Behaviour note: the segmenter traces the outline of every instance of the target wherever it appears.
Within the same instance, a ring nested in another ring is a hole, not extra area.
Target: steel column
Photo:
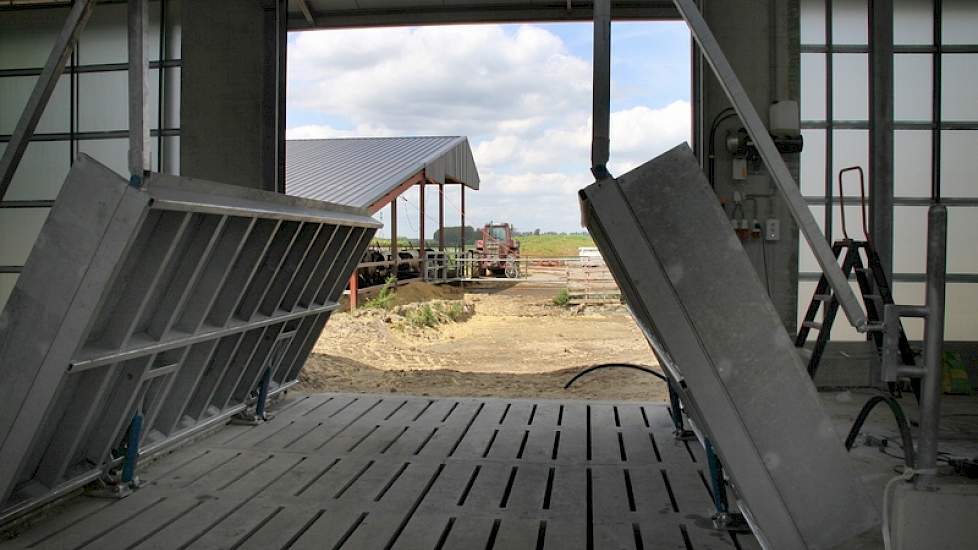
[[[262,185],[265,190],[281,193],[285,192],[284,158],[285,154],[285,74],[287,42],[286,20],[287,16],[287,6],[285,0],[264,0],[262,4],[263,12],[263,36],[265,52],[263,66],[262,99]]]
[[[146,37],[148,26],[148,11],[147,0],[128,0],[128,59],[129,63],[128,78],[129,100],[129,149],[128,158],[131,184],[141,186],[145,174],[151,170],[150,109],[148,99],[148,76],[149,60],[146,45]]]
[[[422,181],[419,185],[419,225],[418,223],[419,231],[419,249],[423,250],[425,246],[425,237],[424,233],[425,227],[425,217],[426,213],[425,202],[425,193],[426,181]]]
[[[460,237],[461,248],[461,252],[464,253],[466,244],[466,238],[465,203],[465,185],[460,185],[460,222],[462,229]]]
[[[94,5],[94,0],[81,0],[75,2],[53,46],[45,65],[23,110],[0,161],[0,201],[6,193],[21,159],[63,71],[68,58],[71,54],[78,36],[86,25]]]
[[[610,143],[610,65],[611,43],[611,11],[610,0],[594,0],[594,43],[593,66],[593,98],[592,111],[593,117],[591,155],[591,171],[595,178],[599,180],[612,177],[607,167]]]
[[[399,257],[398,253],[397,234],[397,197],[394,197],[390,203],[390,211],[391,239],[390,246],[391,260],[394,262],[392,266],[395,277],[398,272]]]
[[[942,0],[933,0],[933,26],[932,31],[933,35],[934,51],[932,58],[932,119],[933,127],[932,134],[931,163],[932,169],[931,198],[939,203],[941,196],[941,179],[940,174],[942,147],[942,129],[940,123],[942,119],[942,27],[942,21],[943,15]]]
[[[445,204],[444,187],[444,183],[438,183],[439,197],[439,250],[444,253],[445,247],[445,215],[444,208]]]
[[[426,279],[427,272],[426,271],[427,264],[425,250],[425,217],[426,213],[425,204],[425,189],[427,182],[426,178],[419,185],[419,221],[418,225],[419,235],[419,239],[418,248],[419,246],[418,265],[422,279]]]
[[[350,312],[358,308],[358,279],[357,270],[355,269],[349,280],[348,286],[349,290],[349,306]]]
[[[834,231],[833,222],[834,147],[834,131],[835,127],[833,94],[834,84],[833,55],[832,51],[833,45],[833,1],[825,2],[825,44],[829,50],[825,56],[825,118],[826,122],[825,141],[824,178],[823,203],[824,207],[823,218],[823,228],[826,241],[831,244],[833,240]]]
[[[926,300],[925,305],[927,313],[924,330],[925,353],[924,364],[926,371],[921,395],[920,416],[920,431],[917,468],[921,471],[922,478],[919,483],[928,484],[936,477],[941,395],[943,390],[942,386],[944,329],[945,313],[947,222],[947,207],[940,204],[934,204],[929,208],[928,216]]]
[[[779,188],[787,206],[810,246],[815,257],[833,289],[842,308],[851,324],[859,330],[865,330],[867,322],[865,313],[836,260],[824,235],[818,226],[801,193],[797,183],[792,176],[760,117],[709,27],[692,0],[674,0],[675,5],[687,23],[693,36],[713,69],[718,80],[750,135],[772,178]],[[595,56],[595,68],[599,63],[597,50]],[[599,88],[599,82],[595,81],[595,89]],[[595,128],[599,125],[596,117]]]
[[[869,172],[871,177],[869,217],[873,244],[878,254],[887,280],[892,280],[893,247],[894,149],[893,119],[894,115],[893,83],[893,0],[872,0],[869,27],[872,33],[870,45],[870,94],[871,100]]]

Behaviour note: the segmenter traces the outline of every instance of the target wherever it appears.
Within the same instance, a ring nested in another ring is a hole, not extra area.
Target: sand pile
[[[387,310],[362,308],[353,313],[334,313],[303,372],[301,391],[397,391],[435,395],[560,396],[562,382],[572,373],[593,364],[609,362],[655,363],[649,347],[625,307],[580,310],[552,305],[551,297],[492,294],[462,294],[456,289],[418,284],[402,287],[399,302],[430,293],[455,298],[403,304]],[[580,396],[608,399],[652,399],[650,391],[660,385],[654,378],[628,371],[608,371],[583,384]],[[433,309],[455,307],[464,311],[458,318],[423,327],[409,322],[409,318],[428,306]],[[415,286],[406,294],[402,290]]]
[[[463,294],[460,289],[446,285],[433,285],[419,281],[415,281],[397,287],[393,305],[402,305],[438,299],[446,300],[461,299]],[[377,287],[368,292],[361,293],[359,303],[361,307],[380,292],[381,288]],[[345,294],[340,300],[341,311],[349,311],[349,297]]]
[[[463,296],[461,291],[457,288],[446,285],[433,285],[422,282],[411,282],[396,289],[394,301],[394,305],[400,305],[437,300],[461,299]]]

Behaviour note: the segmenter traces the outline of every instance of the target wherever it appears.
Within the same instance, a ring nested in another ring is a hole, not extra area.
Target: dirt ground
[[[437,396],[471,396],[573,398],[620,400],[666,400],[665,384],[648,374],[626,369],[604,369],[581,379],[569,390],[562,389],[565,382],[582,369],[599,363],[624,362],[655,366],[655,358],[627,310],[621,306],[603,306],[585,309],[552,305],[552,297],[558,292],[515,286],[507,289],[464,291],[450,287],[414,283],[399,289],[392,310],[366,309],[333,315],[300,376],[299,391],[390,392]],[[447,310],[451,304],[459,318],[431,327],[413,325],[409,319],[424,304]]]

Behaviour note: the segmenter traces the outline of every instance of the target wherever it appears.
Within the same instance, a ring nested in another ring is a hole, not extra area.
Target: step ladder
[[[867,225],[865,191],[863,172],[860,167],[848,167],[839,172],[839,190],[842,230],[844,238],[833,243],[832,250],[837,260],[842,257],[841,268],[847,279],[854,273],[859,287],[869,323],[878,325],[882,322],[885,305],[894,303],[892,291],[880,258],[870,239]],[[818,369],[820,361],[831,336],[831,330],[839,308],[839,303],[824,274],[820,278],[795,340],[795,347],[803,348],[813,330],[818,333],[807,367],[809,376],[814,379]],[[858,172],[860,183],[863,231],[866,236],[866,240],[856,240],[849,237],[846,225],[843,184],[843,175],[851,171]],[[902,362],[906,365],[915,365],[914,354],[900,322],[899,350]],[[883,333],[879,331],[869,332],[866,338],[872,340],[878,353],[882,353]],[[819,311],[823,311],[821,321],[816,321]]]
[[[832,248],[836,258],[843,257],[842,270],[847,277],[854,273],[867,314],[868,321],[872,324],[882,323],[883,306],[894,303],[891,289],[887,280],[878,255],[870,242],[847,239],[834,242]],[[831,336],[831,330],[840,305],[823,274],[819,281],[795,340],[796,347],[804,347],[813,329],[818,333],[807,367],[809,375],[814,379],[822,356]],[[899,349],[902,362],[907,365],[914,365],[914,355],[901,324],[899,342]],[[878,352],[882,352],[883,332],[876,331],[868,334],[867,338],[872,339]],[[819,311],[823,312],[821,320],[816,322]],[[860,250],[865,253],[866,261],[863,260]]]

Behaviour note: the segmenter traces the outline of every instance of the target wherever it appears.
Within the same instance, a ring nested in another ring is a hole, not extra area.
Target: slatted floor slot
[[[229,426],[210,437],[146,465],[140,475],[147,485],[125,500],[109,502],[80,497],[0,548],[170,548],[491,549],[593,550],[627,548],[723,549],[758,548],[752,536],[738,537],[711,529],[712,502],[700,448],[675,439],[664,404],[482,399],[434,399],[405,396],[326,394],[292,397],[273,408],[274,419],[258,426]]]

